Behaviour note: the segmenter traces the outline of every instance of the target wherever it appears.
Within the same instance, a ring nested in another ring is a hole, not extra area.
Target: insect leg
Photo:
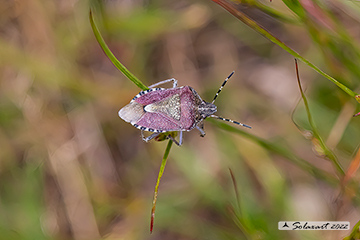
[[[183,137],[183,131],[180,131],[179,141],[179,145],[182,145]]]
[[[145,137],[143,133],[145,131],[141,130],[141,134],[142,138],[145,142],[147,142],[158,136],[160,133],[154,133],[147,137]]]
[[[200,131],[200,136],[203,137],[206,135],[206,134],[204,130],[204,124],[202,121],[201,123],[197,123],[199,124],[195,127]]]
[[[181,146],[182,142],[182,140],[181,138],[179,143],[177,140],[176,140],[169,134],[167,137],[173,141],[176,145]],[[183,132],[180,132],[181,136],[180,136],[182,139],[182,134],[181,133]]]
[[[148,87],[150,88],[154,88],[156,86],[167,83],[173,81],[173,88],[176,88],[177,86],[177,80],[173,78],[165,80],[164,80],[154,84]]]

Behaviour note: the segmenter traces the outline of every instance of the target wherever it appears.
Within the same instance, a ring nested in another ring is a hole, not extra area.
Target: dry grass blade
[[[349,181],[353,176],[359,168],[360,164],[360,147],[357,152],[357,153],[354,158],[351,162],[349,167],[344,177],[343,182],[345,183]]]

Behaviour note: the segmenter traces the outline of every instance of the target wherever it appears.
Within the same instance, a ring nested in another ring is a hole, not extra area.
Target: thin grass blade
[[[172,146],[173,141],[171,140],[169,140],[167,147],[164,154],[162,162],[160,168],[158,176],[157,181],[154,192],[152,209],[151,212],[150,231],[150,233],[152,233],[154,224],[155,213],[157,198],[158,194],[158,190],[160,182],[161,179],[164,172],[170,150]]]
[[[128,70],[113,54],[105,42],[101,34],[100,33],[98,28],[95,23],[91,9],[89,13],[89,18],[92,29],[97,40],[103,50],[110,60],[114,65],[116,67],[130,80],[141,89],[143,90],[147,90],[149,88],[145,85]]]
[[[345,240],[355,240],[360,239],[360,222],[359,220],[355,226],[354,226],[350,235],[342,239]]]
[[[239,213],[241,211],[240,202],[240,198],[238,188],[235,177],[231,169],[229,167],[229,170],[231,177],[234,187],[234,189],[236,197],[238,208]]]
[[[291,150],[284,146],[286,144],[281,145],[273,143],[250,134],[240,129],[222,122],[223,121],[218,121],[214,119],[206,119],[218,127],[226,131],[234,133],[246,138],[254,142],[268,150],[281,156],[287,159],[291,162],[305,171],[315,176],[316,177],[321,179],[332,185],[337,185],[339,181],[333,175],[318,168],[313,165],[305,160],[294,155]]]
[[[326,157],[328,157],[332,162],[337,171],[341,176],[342,176],[346,175],[342,167],[335,154],[328,148],[320,135],[317,127],[310,111],[308,102],[301,85],[299,73],[298,68],[297,60],[295,58],[296,73],[298,85],[301,93],[301,96],[303,100],[307,114],[309,123],[312,129],[315,139],[317,139],[316,143],[317,147],[318,145],[324,153]]]
[[[345,92],[352,97],[355,97],[357,94],[347,87],[334,78],[324,72],[302,56],[277,38],[259,24],[245,15],[245,14],[238,10],[234,4],[225,0],[211,0],[216,3],[225,9],[234,16],[240,20],[248,26],[263,36],[279,46],[286,51],[295,57],[302,61],[307,65],[326,78],[331,81],[335,84],[341,89]],[[356,101],[360,102],[357,98]]]
[[[229,167],[229,170],[234,187],[235,195],[237,203],[237,206],[238,210],[236,211],[235,209],[231,208],[229,208],[229,210],[231,214],[234,221],[243,232],[247,239],[252,239],[251,235],[252,233],[252,232],[247,225],[249,225],[245,222],[244,222],[241,216],[241,210],[240,197],[238,187],[236,181],[235,175],[234,175],[232,170]]]

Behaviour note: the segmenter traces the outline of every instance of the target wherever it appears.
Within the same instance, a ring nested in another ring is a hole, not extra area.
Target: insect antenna
[[[222,90],[225,85],[229,79],[234,73],[234,70],[224,81],[219,89],[215,95],[213,99],[212,104],[214,103],[219,94]]]
[[[238,125],[249,128],[251,129],[252,127],[248,125],[241,123],[240,123],[236,121],[234,121],[230,119],[220,117],[216,115],[210,115],[210,117],[219,119],[224,121],[231,122]]]

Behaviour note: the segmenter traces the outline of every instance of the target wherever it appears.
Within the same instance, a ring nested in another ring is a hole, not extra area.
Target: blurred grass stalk
[[[346,93],[360,102],[359,98],[356,98],[357,94],[334,78],[324,72],[316,66],[302,56],[273,35],[259,24],[255,21],[250,18],[240,10],[236,6],[236,5],[226,0],[211,0],[216,3],[222,7],[238,19],[251,28],[283,49],[292,55],[296,58],[300,59],[302,61],[307,65],[326,78],[331,81],[335,84]],[[302,8],[298,1],[283,1],[289,6],[293,6],[291,10]],[[251,3],[256,1],[246,1],[245,4]],[[294,13],[300,15],[300,11],[294,11]],[[270,12],[267,9],[265,12],[266,13]],[[264,5],[255,5],[259,7]],[[271,15],[274,16],[274,14]]]
[[[92,29],[97,40],[105,54],[107,55],[109,59],[120,72],[121,72],[130,80],[142,90],[146,90],[149,88],[144,84],[134,75],[116,58],[107,45],[104,40],[100,33],[100,32],[94,21],[92,10],[90,8],[89,14],[89,18]]]
[[[333,164],[341,178],[345,175],[345,173],[341,165],[336,156],[327,146],[320,135],[320,134],[313,118],[310,111],[308,102],[301,85],[299,71],[297,61],[295,58],[295,63],[297,80],[301,95],[302,99],[303,99],[306,111],[308,118],[308,120],[312,129],[312,132],[314,136],[317,140],[319,146],[324,156],[329,158]]]
[[[222,122],[218,121],[214,119],[206,119],[213,124],[226,131],[234,133],[246,138],[254,142],[263,147],[269,151],[273,152],[289,160],[294,164],[309,173],[311,173],[318,178],[319,178],[334,186],[338,184],[338,180],[333,176],[327,172],[324,171],[316,167],[310,163],[305,160],[294,155],[287,147],[281,146],[278,144],[272,143],[266,140],[250,134],[240,129]]]

